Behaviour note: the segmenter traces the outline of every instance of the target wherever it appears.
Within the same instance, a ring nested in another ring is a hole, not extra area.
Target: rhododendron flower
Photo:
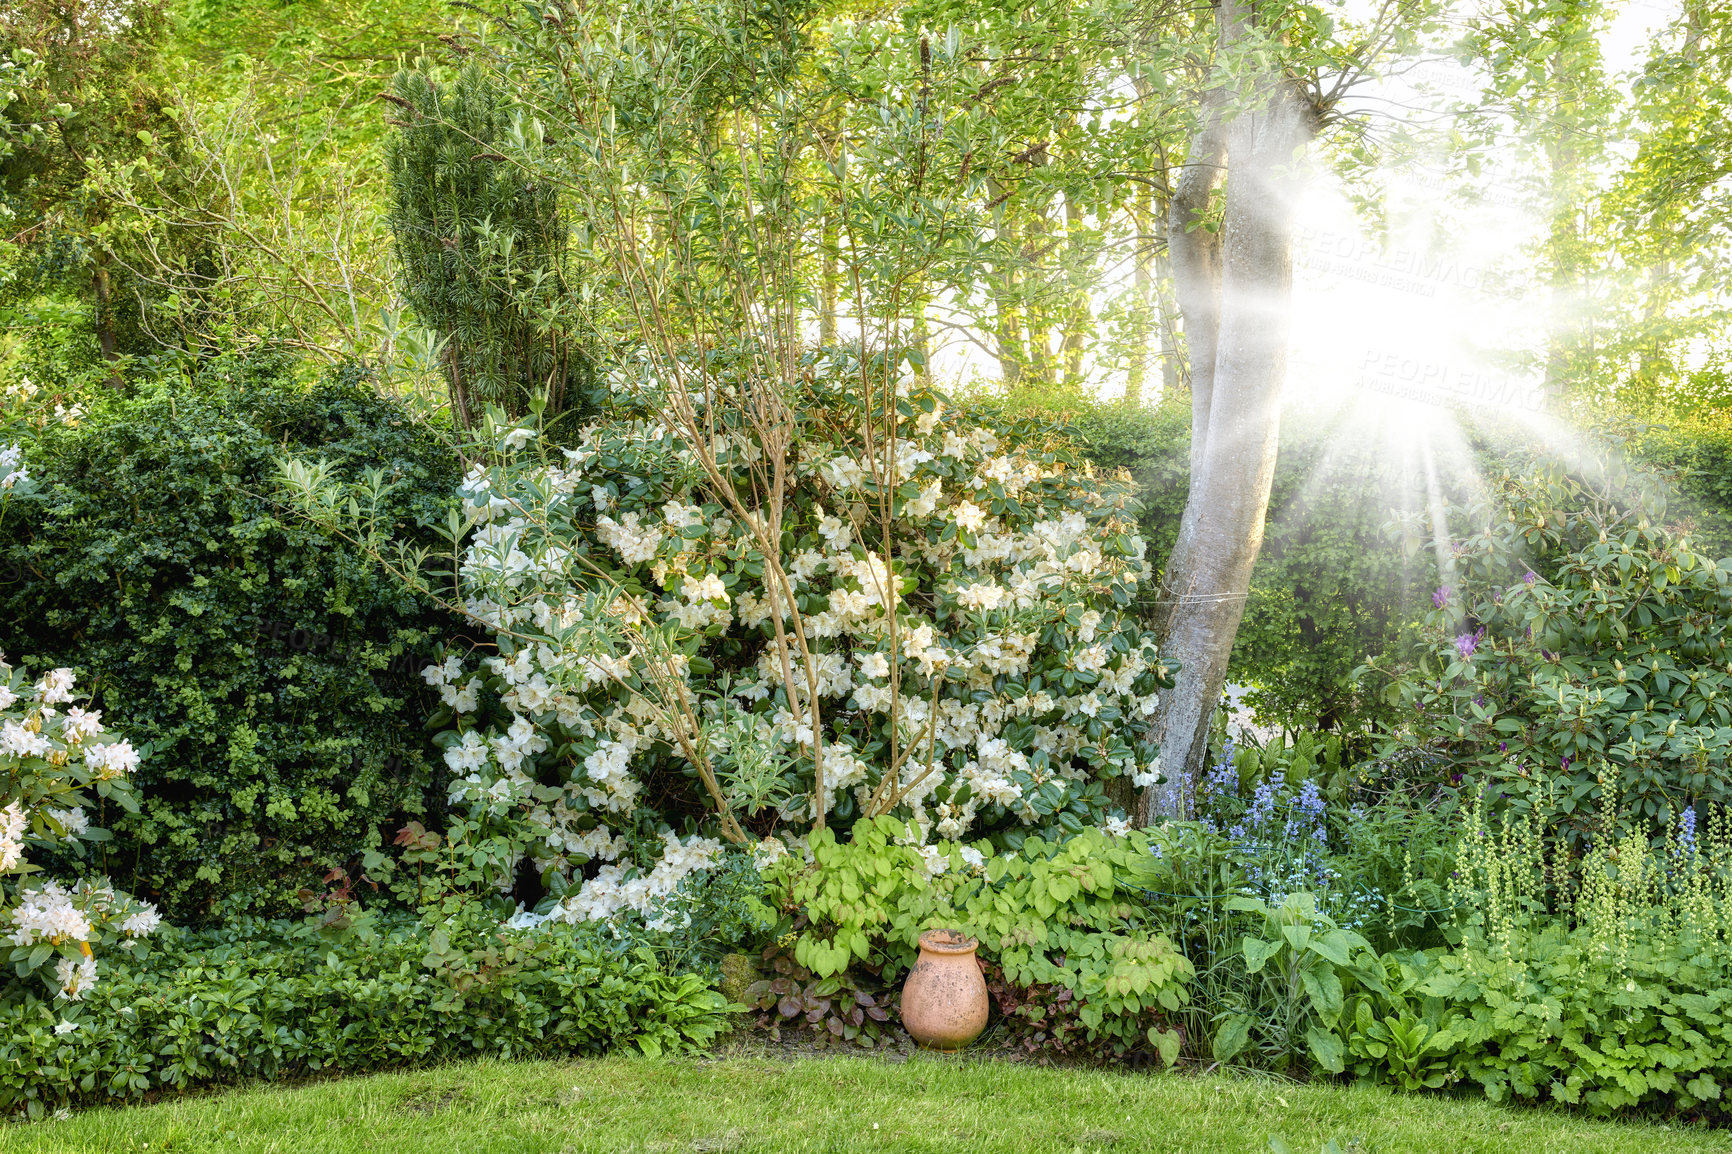
[[[140,756],[127,739],[111,743],[92,745],[85,749],[85,760],[98,777],[106,779],[126,776],[136,769],[140,761]]]
[[[45,674],[37,686],[42,704],[58,704],[73,701],[72,692],[75,678],[71,668],[57,668]]]
[[[22,462],[22,447],[18,444],[0,447],[0,491],[8,490],[29,479],[28,469]]]
[[[953,511],[953,516],[958,527],[964,531],[977,532],[984,527],[986,520],[986,513],[970,501],[962,501]]]
[[[93,928],[89,919],[73,902],[73,894],[51,879],[37,889],[25,889],[19,895],[19,905],[12,910],[13,943],[18,946],[31,946],[39,942],[57,945],[69,941],[89,941]]]
[[[0,755],[18,758],[45,757],[51,749],[49,739],[27,728],[24,723],[9,721],[0,726]]]
[[[122,922],[121,929],[124,934],[136,938],[150,935],[159,928],[161,920],[154,904],[145,903]]]
[[[12,872],[22,863],[23,837],[29,822],[29,815],[24,809],[20,800],[16,799],[0,810],[0,873]]]
[[[80,1001],[97,983],[97,970],[94,958],[85,958],[76,962],[69,958],[61,958],[58,963],[56,973],[58,983],[62,992],[69,1000]]]

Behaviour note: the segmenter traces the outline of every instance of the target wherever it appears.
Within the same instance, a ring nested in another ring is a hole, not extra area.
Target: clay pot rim
[[[921,934],[918,941],[920,949],[924,952],[942,955],[963,955],[975,953],[979,945],[977,940],[958,931],[945,929],[934,929]]]

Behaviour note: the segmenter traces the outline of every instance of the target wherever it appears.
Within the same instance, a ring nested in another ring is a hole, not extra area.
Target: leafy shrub
[[[1429,650],[1413,661],[1370,662],[1365,673],[1386,678],[1383,690],[1405,720],[1385,751],[1418,746],[1443,751],[1457,770],[1494,785],[1508,803],[1558,826],[1579,844],[1600,811],[1603,776],[1612,774],[1625,801],[1619,816],[1656,829],[1675,808],[1699,799],[1723,805],[1732,798],[1722,766],[1732,742],[1732,647],[1723,623],[1732,612],[1732,562],[1708,559],[1663,525],[1664,493],[1658,479],[1629,470],[1614,451],[1595,467],[1576,474],[1550,461],[1507,471],[1469,518],[1474,530],[1456,547],[1454,584],[1438,590],[1427,623]]]
[[[1030,836],[1016,852],[996,853],[989,842],[920,847],[906,843],[916,836],[906,825],[888,817],[856,824],[852,842],[840,843],[828,829],[810,835],[811,864],[791,853],[766,866],[765,875],[785,912],[801,914],[810,921],[794,940],[793,960],[824,979],[861,964],[892,981],[918,958],[918,935],[930,928],[957,929],[978,939],[981,959],[994,968],[1011,1035],[1038,1033],[1062,1043],[1117,1055],[1154,1047],[1170,1064],[1184,1039],[1170,1022],[1187,1000],[1192,965],[1164,935],[1147,933],[1136,921],[1137,906],[1126,899],[1128,865],[1135,856],[1148,854],[1147,834],[1130,832],[1115,838],[1093,829],[1059,843]]]
[[[454,652],[426,672],[450,706],[437,739],[456,777],[451,800],[498,850],[492,883],[506,884],[526,857],[550,889],[576,884],[586,862],[615,853],[616,838],[700,815],[707,831],[745,845],[745,830],[899,813],[929,836],[952,840],[973,829],[1012,845],[1029,830],[1076,831],[1108,812],[1102,778],[1151,774],[1150,714],[1165,670],[1127,605],[1148,571],[1125,485],[1092,474],[1046,426],[1024,420],[994,431],[907,382],[887,382],[871,420],[894,432],[881,446],[861,445],[859,377],[885,371],[835,350],[807,353],[779,437],[792,436],[775,537],[729,478],[761,476],[773,445],[726,404],[758,387],[749,358],[717,354],[703,398],[619,371],[617,411],[568,450],[551,450],[531,422],[489,425],[483,459],[462,484],[467,523],[456,527],[465,611],[490,629],[500,652],[476,666]],[[720,463],[712,475],[667,412],[680,406],[712,406],[732,431],[713,439]],[[339,522],[348,497],[313,465],[291,462],[283,478],[315,514]],[[593,897],[617,877],[578,887],[567,907],[599,911]]]
[[[1689,528],[1689,536],[1699,552],[1715,557],[1732,556],[1732,418],[1725,411],[1680,421],[1669,427],[1651,427],[1632,430],[1629,445],[1631,452],[1649,467],[1671,476],[1678,494],[1672,505],[1679,520]]]
[[[549,391],[551,416],[566,410],[581,414],[594,409],[589,394],[594,374],[563,311],[580,295],[566,251],[569,228],[560,211],[556,186],[531,179],[492,148],[512,130],[513,102],[474,62],[459,69],[450,84],[442,84],[427,60],[395,75],[385,98],[396,107],[384,154],[390,194],[388,215],[401,290],[418,318],[448,341],[445,358],[452,409],[463,425],[479,419],[490,402],[520,417],[537,386]]]
[[[39,1000],[0,1005],[0,1112],[23,1111],[36,1118],[64,1103],[124,1098],[246,1079],[291,1077],[321,1070],[367,1070],[481,1054],[512,1058],[595,1053],[626,1043],[653,1055],[703,1045],[728,1026],[727,1002],[696,976],[671,974],[629,943],[605,943],[591,932],[562,926],[510,932],[476,918],[432,925],[365,918],[344,934],[334,935],[303,923],[264,924],[244,918],[222,931],[170,933],[149,961],[118,965],[93,998],[60,1014]]]
[[[1274,907],[1254,897],[1232,898],[1228,908],[1252,915],[1254,931],[1241,938],[1244,972],[1251,980],[1247,998],[1236,1009],[1228,1005],[1212,1042],[1214,1057],[1222,1062],[1235,1058],[1249,1043],[1276,1069],[1286,1066],[1303,1048],[1319,1068],[1333,1074],[1344,1070],[1343,1048],[1337,1030],[1356,967],[1377,966],[1364,937],[1340,927],[1317,909],[1315,895],[1295,891]]]
[[[108,831],[90,825],[85,809],[95,797],[110,799],[129,812],[138,809],[129,780],[142,754],[104,728],[99,715],[75,705],[73,673],[65,668],[49,671],[33,683],[24,670],[12,668],[0,653],[0,923],[10,933],[12,973],[0,979],[0,998],[15,998],[25,980],[36,974],[54,997],[75,1001],[85,999],[97,981],[96,953],[106,947],[131,951],[158,927],[155,908],[136,903],[102,881],[81,881],[67,888],[52,880],[24,881],[41,870],[24,857],[30,847],[66,849],[82,857],[86,844],[107,841]],[[8,876],[20,879],[14,890],[5,885]]]
[[[417,518],[439,514],[455,474],[454,463],[432,435],[358,379],[331,380],[310,389],[293,384],[287,364],[258,361],[214,368],[191,386],[166,383],[105,403],[76,428],[50,422],[29,451],[42,498],[6,521],[0,557],[0,635],[7,647],[38,667],[73,667],[107,713],[126,716],[129,733],[156,751],[138,775],[145,799],[140,814],[118,814],[102,862],[128,890],[153,897],[177,920],[207,917],[214,910],[285,910],[297,888],[379,841],[379,826],[401,812],[420,812],[434,770],[419,730],[424,690],[403,665],[453,632],[453,621],[378,572],[369,560],[272,504],[269,480],[282,445],[315,447],[350,472],[374,467],[382,472],[384,514],[411,534]]]

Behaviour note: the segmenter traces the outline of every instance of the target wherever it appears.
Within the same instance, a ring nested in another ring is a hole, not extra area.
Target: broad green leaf
[[[1212,1055],[1218,1061],[1228,1061],[1240,1052],[1246,1045],[1254,1018],[1247,1014],[1236,1014],[1229,1017],[1218,1030],[1212,1042]]]
[[[1318,1026],[1313,1026],[1306,1031],[1306,1038],[1311,1052],[1320,1067],[1331,1073],[1341,1073],[1344,1069],[1344,1057],[1341,1039],[1331,1031]]]

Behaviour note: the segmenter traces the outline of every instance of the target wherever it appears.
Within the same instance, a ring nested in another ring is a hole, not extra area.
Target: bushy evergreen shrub
[[[1732,415],[1724,413],[1663,427],[1654,427],[1638,431],[1630,440],[1630,447],[1636,457],[1653,468],[1676,474],[1678,497],[1671,510],[1678,523],[1688,527],[1697,550],[1712,557],[1732,556]]]
[[[1422,746],[1445,753],[1456,773],[1493,784],[1504,803],[1537,815],[1573,843],[1580,843],[1599,817],[1606,791],[1614,787],[1624,800],[1618,820],[1653,828],[1693,801],[1732,802],[1723,768],[1732,740],[1732,654],[1725,623],[1732,610],[1732,561],[1706,557],[1667,525],[1666,488],[1611,447],[1601,459],[1570,468],[1549,459],[1512,463],[1477,507],[1459,511],[1453,584],[1436,590],[1427,623],[1428,645],[1415,659],[1372,663],[1366,682],[1379,686],[1404,719],[1385,744],[1386,753]]]
[[[298,387],[285,363],[255,362],[209,370],[194,382],[147,387],[134,399],[110,401],[75,429],[51,423],[28,453],[43,499],[13,512],[0,534],[0,648],[36,668],[71,667],[107,716],[124,718],[130,737],[151,751],[136,775],[144,801],[141,813],[91,815],[115,832],[99,863],[123,889],[159,903],[170,920],[197,920],[217,911],[284,910],[300,885],[378,842],[380,826],[403,812],[422,812],[435,761],[420,728],[426,689],[411,658],[456,634],[456,622],[411,595],[371,563],[274,502],[270,477],[280,451],[313,448],[351,473],[374,467],[398,484],[385,506],[412,536],[417,518],[439,514],[456,480],[456,461],[398,405],[355,378]]]

